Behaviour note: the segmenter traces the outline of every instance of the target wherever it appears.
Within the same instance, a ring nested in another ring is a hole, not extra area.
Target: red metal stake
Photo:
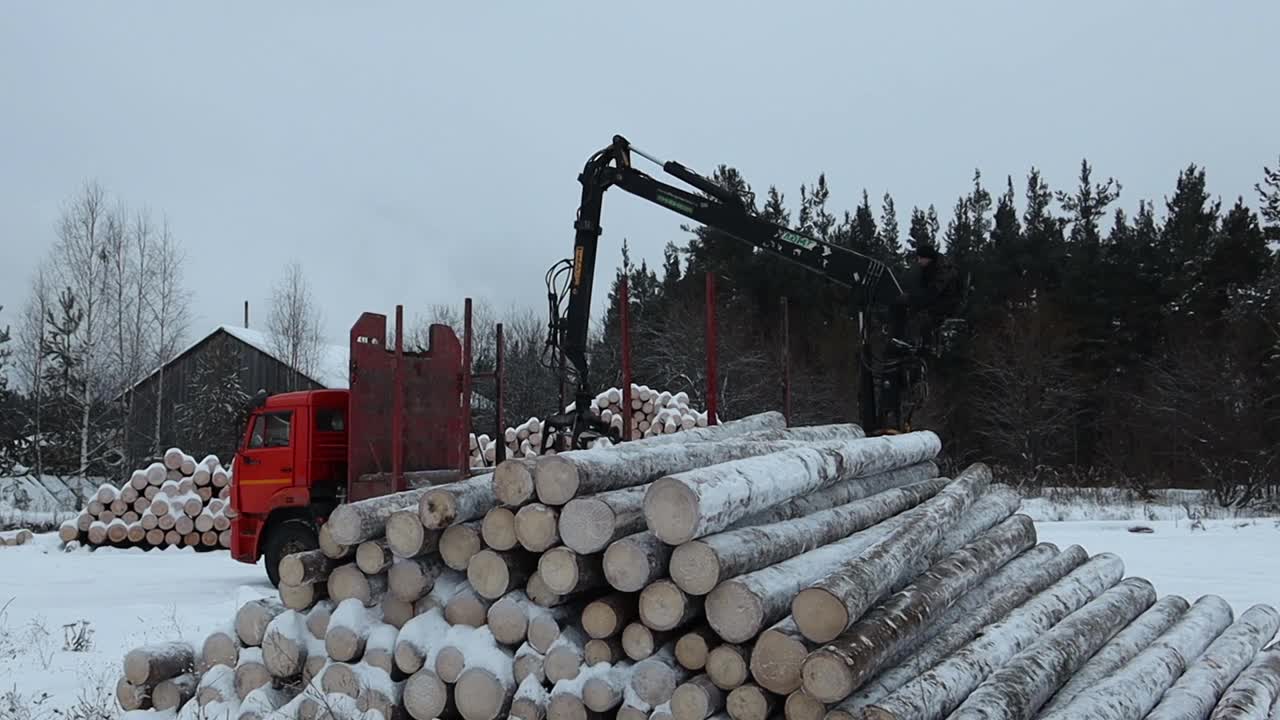
[[[788,299],[784,295],[780,300],[781,312],[781,330],[782,352],[781,351],[783,378],[783,413],[787,426],[791,425],[792,398],[791,393],[791,374],[789,336],[789,322]]]
[[[403,478],[404,402],[403,325],[403,305],[397,305],[395,312],[395,353],[393,377],[394,384],[392,420],[392,486],[397,492],[405,489]]]
[[[628,441],[632,439],[631,372],[631,351],[629,327],[629,288],[628,279],[625,274],[621,279],[619,290],[620,302],[620,317],[622,380],[623,440]]]
[[[462,427],[459,440],[461,452],[459,467],[462,479],[469,477],[470,463],[470,452],[469,437],[471,430],[472,372],[472,345],[473,341],[472,320],[472,299],[468,297],[465,301],[464,310],[464,334],[462,388]]]
[[[707,380],[706,409],[708,416],[708,426],[717,424],[718,391],[717,364],[717,335],[716,312],[715,279],[714,273],[706,272],[706,344]]]
[[[497,441],[497,446],[495,451],[496,463],[504,461],[506,457],[506,444],[503,436],[505,421],[504,415],[505,369],[504,326],[499,322],[496,326],[496,347],[494,375],[495,379],[496,415],[496,428],[494,437]]]

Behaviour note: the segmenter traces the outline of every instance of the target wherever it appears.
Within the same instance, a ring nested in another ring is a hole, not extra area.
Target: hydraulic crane
[[[901,432],[910,428],[913,390],[923,390],[924,356],[919,347],[900,338],[905,322],[902,286],[885,263],[847,248],[826,243],[801,232],[771,223],[752,213],[739,196],[678,162],[661,160],[637,148],[619,135],[611,143],[591,156],[578,179],[583,188],[575,226],[574,256],[554,264],[547,274],[550,316],[548,346],[562,352],[577,379],[574,410],[547,419],[551,431],[544,434],[544,447],[563,432],[571,434],[573,447],[582,447],[593,438],[608,435],[610,429],[588,410],[595,393],[586,354],[594,273],[604,192],[616,187],[816,273],[853,291],[851,309],[858,316],[862,370],[859,394],[862,424],[869,434]],[[650,161],[700,194],[661,181],[634,167],[633,155]],[[896,315],[894,332],[873,333],[869,310],[874,307],[891,308]]]

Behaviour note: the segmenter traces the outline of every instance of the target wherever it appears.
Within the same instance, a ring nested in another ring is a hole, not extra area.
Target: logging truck
[[[468,434],[470,406],[461,399],[470,395],[470,358],[456,334],[447,325],[431,325],[427,351],[410,353],[401,346],[402,312],[397,308],[395,346],[387,348],[386,315],[365,312],[351,328],[348,390],[317,390],[257,396],[252,402],[235,460],[231,499],[233,511],[231,553],[236,560],[252,564],[264,559],[269,580],[278,586],[280,560],[288,554],[318,548],[320,529],[336,505],[405,490],[412,486],[455,480],[470,474]]]

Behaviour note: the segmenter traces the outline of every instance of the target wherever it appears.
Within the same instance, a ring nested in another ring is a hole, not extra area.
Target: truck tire
[[[319,548],[317,530],[311,521],[297,518],[293,518],[274,524],[269,530],[265,539],[263,553],[268,577],[273,586],[279,586],[279,564],[284,557],[290,554]]]

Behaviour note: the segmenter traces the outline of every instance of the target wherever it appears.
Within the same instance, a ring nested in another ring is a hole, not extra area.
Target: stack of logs
[[[720,425],[600,449],[511,461],[468,480],[340,506],[321,529],[320,549],[288,556],[281,565],[279,595],[241,606],[233,625],[184,650],[182,667],[166,664],[173,647],[142,648],[148,672],[125,673],[118,694],[123,707],[182,708],[178,718],[303,718],[522,720],[653,719],[888,718],[1266,718],[1280,693],[1280,647],[1265,648],[1280,626],[1280,613],[1258,605],[1236,616],[1220,597],[1158,597],[1150,582],[1125,575],[1119,557],[1040,543],[1014,492],[992,484],[988,467],[971,464],[952,479],[938,477],[939,439],[928,431],[868,439],[853,425],[785,428],[778,414],[767,413]]]
[[[633,384],[630,396],[631,414],[631,436],[637,439],[669,434],[707,426],[707,413],[690,408],[688,394],[654,390],[645,385]],[[532,417],[520,425],[506,428],[502,441],[506,447],[506,458],[531,458],[540,455],[544,426],[540,418]],[[622,410],[623,395],[619,388],[611,388],[595,396],[589,408],[621,436],[625,415]],[[492,467],[496,462],[498,442],[487,434],[470,435],[471,467]],[[574,409],[571,403],[567,410]]]
[[[0,532],[0,546],[17,546],[30,543],[35,538],[31,530],[23,528],[21,529]]]
[[[74,543],[102,546],[154,548],[169,547],[191,547],[204,550],[230,547],[232,509],[230,505],[232,471],[222,466],[217,456],[209,455],[199,462],[178,448],[169,448],[160,461],[151,463],[147,468],[134,471],[129,481],[120,488],[104,483],[77,517],[62,524],[58,534],[65,547]]]

